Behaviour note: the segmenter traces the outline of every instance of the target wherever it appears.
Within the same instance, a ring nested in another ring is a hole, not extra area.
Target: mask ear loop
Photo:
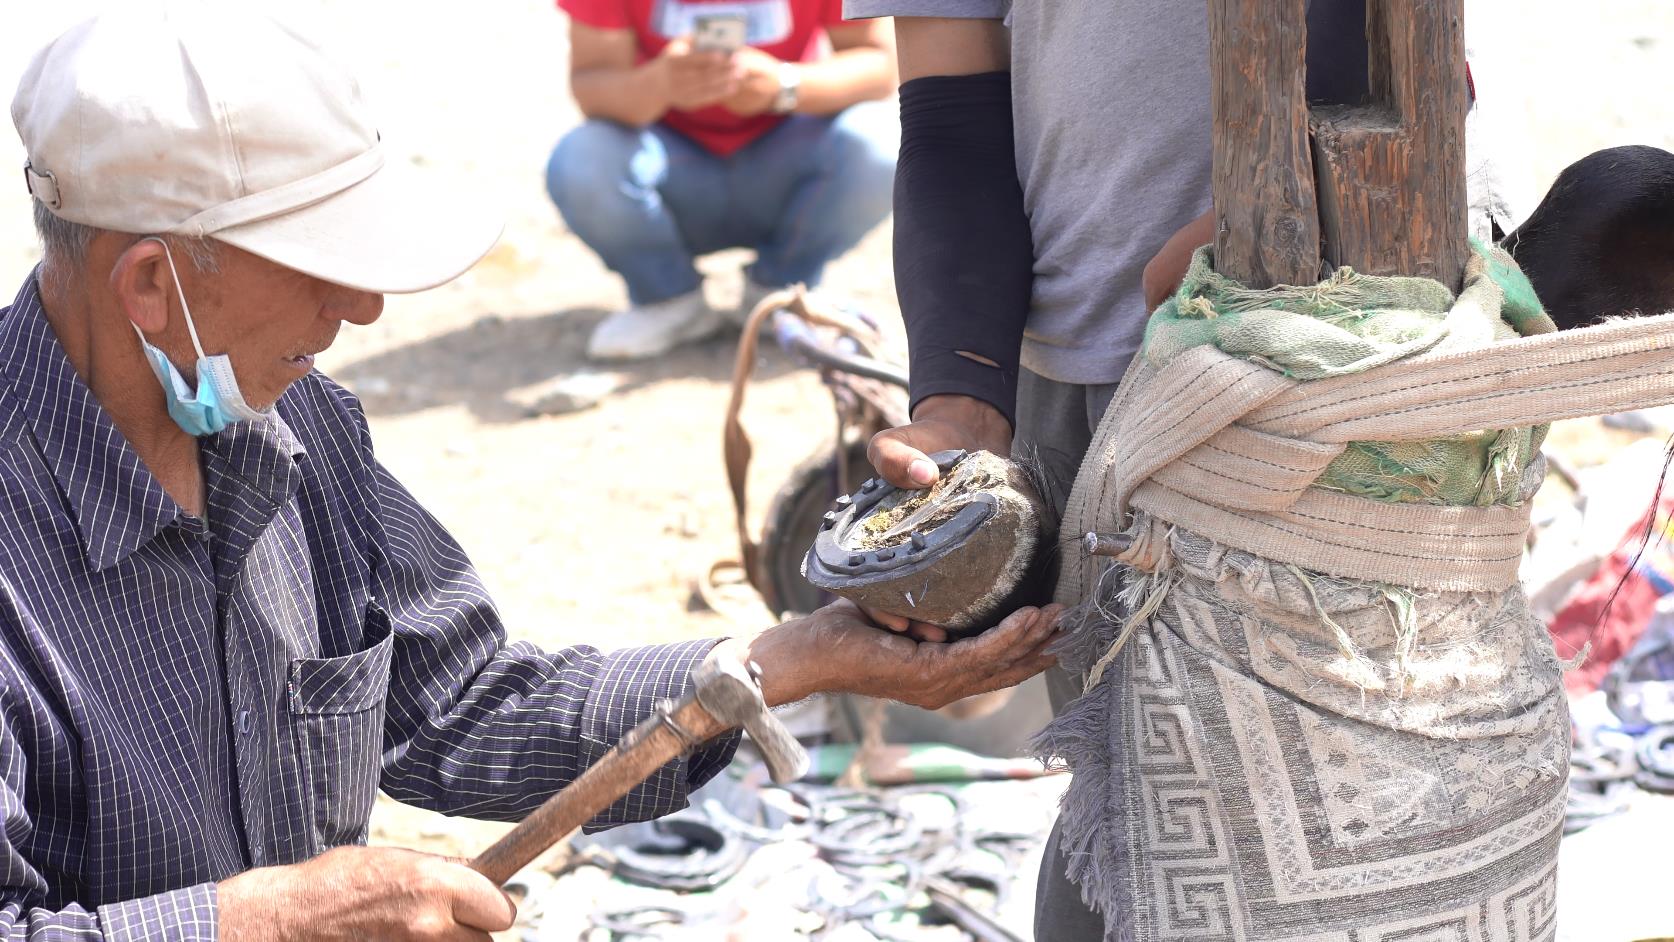
[[[160,237],[152,236],[140,241],[154,241],[164,248],[165,257],[173,279],[182,308],[189,335],[199,360],[205,359],[206,355],[196,332],[194,322],[178,278],[178,273],[172,258],[172,254],[166,242]],[[144,333],[140,331],[142,340],[144,340]]]

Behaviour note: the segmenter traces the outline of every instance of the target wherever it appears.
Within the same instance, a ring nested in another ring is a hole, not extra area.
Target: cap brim
[[[283,215],[214,232],[211,237],[290,268],[336,284],[377,293],[411,293],[431,289],[459,277],[490,251],[504,227],[501,217],[460,192],[451,192],[398,165],[387,165],[363,181],[318,202]]]

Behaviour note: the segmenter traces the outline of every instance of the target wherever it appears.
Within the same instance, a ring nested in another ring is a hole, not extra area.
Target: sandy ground
[[[424,295],[390,299],[383,319],[369,328],[346,331],[320,364],[365,397],[381,457],[460,539],[495,592],[511,635],[549,645],[592,643],[608,647],[718,634],[730,625],[694,603],[691,580],[713,561],[736,553],[720,455],[720,421],[732,356],[730,341],[711,342],[648,365],[610,372],[623,387],[597,408],[567,415],[530,417],[520,405],[544,382],[593,371],[581,354],[589,327],[626,300],[621,286],[563,226],[544,195],[541,172],[552,143],[578,119],[566,91],[564,19],[542,0],[505,0],[469,5],[437,0],[299,0],[281,5],[294,18],[321,26],[340,56],[355,65],[393,153],[419,172],[466,186],[507,213],[505,236],[490,256],[458,282]],[[1562,166],[1598,147],[1648,142],[1674,150],[1674,5],[1664,0],[1475,0],[1467,5],[1479,92],[1501,125],[1502,161],[1511,172],[1512,196],[1528,210]],[[746,416],[759,448],[753,490],[759,507],[782,474],[831,435],[830,402],[813,378],[769,351]],[[9,4],[7,29],[0,33],[0,88],[10,88],[32,49],[95,5],[81,0]],[[385,802],[374,815],[374,839],[463,853],[475,851],[496,827],[444,819]],[[888,317],[895,314],[886,225],[829,270],[827,287]],[[1,177],[0,285],[17,285],[36,258],[25,193],[14,177]],[[737,253],[708,260],[714,301],[737,298]],[[23,152],[10,135],[0,135],[0,168],[21,166]]]

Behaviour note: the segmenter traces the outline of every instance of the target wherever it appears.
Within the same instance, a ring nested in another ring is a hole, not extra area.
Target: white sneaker
[[[659,356],[682,344],[710,336],[725,326],[725,318],[708,306],[701,289],[663,301],[641,306],[634,306],[610,316],[597,325],[589,339],[587,353],[590,358],[601,360],[635,360]]]

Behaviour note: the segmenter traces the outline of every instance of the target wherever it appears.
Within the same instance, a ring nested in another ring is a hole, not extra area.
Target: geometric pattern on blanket
[[[1048,728],[1037,745],[1075,770],[1062,820],[1071,878],[1107,920],[1108,938],[1126,942],[1236,940],[1302,942],[1521,942],[1554,938],[1556,861],[1565,801],[1570,726],[1557,661],[1543,625],[1528,612],[1520,587],[1500,593],[1437,593],[1420,598],[1405,632],[1389,595],[1376,586],[1307,574],[1176,529],[1169,539],[1168,594],[1155,615],[1139,627],[1098,685]],[[1350,659],[1322,623],[1321,612],[1351,638],[1357,657]],[[1095,627],[1094,658],[1113,640],[1113,623]]]

